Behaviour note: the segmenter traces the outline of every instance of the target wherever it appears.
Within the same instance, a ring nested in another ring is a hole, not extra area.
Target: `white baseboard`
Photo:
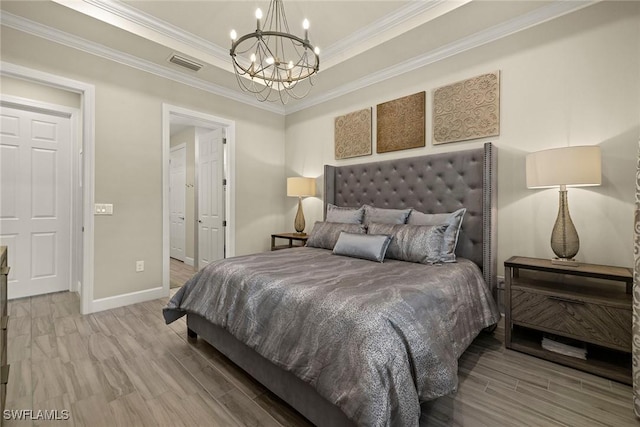
[[[189,257],[185,257],[184,263],[187,265],[192,266],[196,265],[194,259]]]
[[[120,295],[93,300],[89,312],[92,313],[120,307],[143,302],[165,297],[168,295],[161,285],[160,287]]]

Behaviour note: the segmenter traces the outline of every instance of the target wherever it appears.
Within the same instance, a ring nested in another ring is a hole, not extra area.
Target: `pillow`
[[[391,240],[391,236],[385,235],[361,234],[347,233],[349,232],[341,232],[333,250],[334,254],[375,261],[382,263],[384,259],[387,249]]]
[[[336,243],[342,231],[353,233],[364,234],[365,230],[364,226],[357,224],[338,223],[326,222],[315,222],[314,226],[307,241],[306,246],[333,250]]]
[[[364,217],[363,224],[366,226],[371,223],[394,224],[405,224],[412,210],[411,208],[405,209],[391,209],[379,208],[368,205],[364,205]]]
[[[325,220],[326,222],[339,223],[362,224],[363,217],[364,213],[364,207],[357,208],[349,207],[339,207],[332,204],[328,204],[327,207],[326,219]]]
[[[369,225],[369,232],[375,234],[387,234],[393,236],[387,251],[386,257],[396,259],[403,261],[426,264],[440,263],[442,245],[447,225],[425,226],[401,224],[383,224],[373,223]]]
[[[413,210],[409,216],[407,224],[416,225],[439,225],[446,224],[447,228],[445,232],[444,241],[441,258],[441,262],[455,262],[456,258],[455,253],[456,246],[458,241],[458,237],[464,215],[466,212],[466,208],[462,208],[452,213],[434,214],[426,214]]]

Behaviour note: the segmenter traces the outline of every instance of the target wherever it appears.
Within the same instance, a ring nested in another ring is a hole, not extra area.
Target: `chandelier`
[[[305,19],[302,24],[304,31],[304,39],[290,33],[282,0],[271,0],[263,25],[261,8],[256,10],[257,27],[255,31],[238,38],[236,31],[232,30],[230,35],[232,42],[230,52],[235,72],[240,88],[255,95],[259,101],[280,101],[285,105],[290,98],[299,99],[307,95],[314,83],[314,78],[319,69],[319,48],[312,46],[308,39],[309,20]]]

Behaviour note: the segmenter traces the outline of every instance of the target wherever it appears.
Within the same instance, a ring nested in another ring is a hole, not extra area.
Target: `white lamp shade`
[[[528,188],[542,188],[562,185],[573,186],[592,186],[601,184],[601,159],[600,146],[573,146],[561,148],[545,150],[528,154],[526,158],[526,182]]]
[[[287,196],[294,197],[299,197],[316,196],[316,182],[315,178],[297,177],[291,177],[287,179]]]

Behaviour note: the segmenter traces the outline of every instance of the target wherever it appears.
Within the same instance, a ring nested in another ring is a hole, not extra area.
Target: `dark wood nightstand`
[[[304,246],[309,236],[308,234],[288,233],[278,233],[274,234],[271,234],[271,251],[282,249],[290,248],[298,246]],[[282,245],[276,245],[276,239],[284,239],[288,240],[288,244]],[[300,244],[293,245],[294,240],[302,243]]]
[[[505,261],[505,347],[589,372],[627,384],[632,384],[631,370],[632,322],[632,270],[628,268],[588,264],[572,267],[552,264],[550,260],[515,256]],[[585,360],[545,349],[541,343],[543,337],[549,334],[570,339],[586,348],[587,355]]]

